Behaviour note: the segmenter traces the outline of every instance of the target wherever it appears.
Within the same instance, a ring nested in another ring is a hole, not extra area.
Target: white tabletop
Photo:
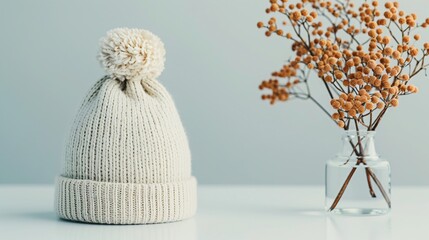
[[[197,239],[208,240],[213,239],[256,240],[269,239],[342,239],[379,240],[398,239],[403,240],[414,239],[429,239],[429,188],[417,187],[394,187],[392,196],[393,208],[389,215],[373,217],[356,217],[332,216],[323,212],[323,203],[324,199],[322,187],[274,186],[212,186],[204,185],[199,187],[199,204],[197,216],[189,220],[174,223],[146,225],[129,225],[123,226],[76,223],[58,219],[53,211],[53,186],[38,186],[0,185],[0,239],[8,240],[39,239],[48,240],[77,239],[81,240],[138,239],[144,240],[159,239],[192,240]]]

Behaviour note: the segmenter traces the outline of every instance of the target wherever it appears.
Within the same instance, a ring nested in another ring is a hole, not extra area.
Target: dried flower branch
[[[264,34],[268,37],[275,35],[291,40],[294,55],[280,70],[272,73],[270,79],[262,82],[259,87],[260,90],[270,90],[268,94],[262,95],[262,99],[274,104],[279,101],[286,101],[294,98],[311,100],[342,128],[359,130],[359,126],[371,132],[376,129],[389,108],[399,106],[399,97],[419,92],[418,88],[409,82],[429,66],[425,61],[429,54],[429,43],[420,44],[418,30],[429,26],[429,18],[418,24],[416,14],[407,14],[399,8],[399,2],[386,2],[382,7],[377,0],[370,2],[365,1],[356,9],[354,4],[349,0],[299,0],[295,5],[287,0],[270,0],[270,7],[265,10],[267,14],[281,14],[285,21],[279,21],[272,16],[267,23],[258,22],[256,27],[266,29]],[[350,139],[354,154],[357,160],[356,165],[364,164],[370,196],[376,197],[371,182],[372,178],[390,208],[391,203],[388,195],[378,178],[367,164],[363,154],[362,137],[358,136],[356,144]],[[311,95],[309,81],[313,72],[323,83],[330,98],[331,112]],[[353,167],[329,210],[333,210],[340,200],[357,168]]]
[[[418,92],[418,88],[410,83],[415,76],[428,67],[425,62],[428,55],[429,43],[425,43],[419,47],[420,36],[414,32],[421,28],[426,28],[429,24],[429,19],[419,24],[416,14],[407,14],[399,9],[399,2],[387,2],[381,11],[378,1],[364,2],[355,10],[354,4],[349,1],[342,1],[302,0],[295,4],[290,3],[286,0],[270,0],[270,7],[265,10],[267,14],[278,13],[284,16],[285,20],[280,25],[275,17],[271,17],[267,24],[258,21],[257,27],[266,29],[265,36],[277,35],[292,41],[292,50],[296,56],[278,71],[272,72],[272,78],[262,82],[258,88],[271,90],[269,94],[262,95],[262,100],[268,100],[271,104],[295,98],[312,100],[326,112],[322,105],[312,97],[309,91],[309,79],[311,73],[315,73],[323,82],[329,95],[333,112],[328,115],[341,127],[347,129],[351,127],[350,121],[354,121],[369,130],[375,130],[389,108],[398,106],[400,97]]]

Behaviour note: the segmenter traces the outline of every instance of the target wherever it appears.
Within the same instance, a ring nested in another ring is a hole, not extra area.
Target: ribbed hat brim
[[[56,211],[60,218],[76,221],[95,223],[114,224],[138,224],[159,223],[175,221],[181,220],[192,217],[196,211],[197,200],[196,191],[196,179],[192,177],[185,181],[166,183],[144,184],[100,182],[89,180],[81,180],[68,178],[61,176],[56,180]]]

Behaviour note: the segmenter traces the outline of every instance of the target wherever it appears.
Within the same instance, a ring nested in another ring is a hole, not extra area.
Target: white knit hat
[[[98,81],[88,94],[82,105],[72,128],[66,151],[64,172],[56,181],[56,211],[61,218],[83,222],[117,224],[137,224],[171,222],[194,216],[196,209],[196,180],[191,174],[191,157],[186,135],[172,98],[166,90],[156,79],[164,69],[165,53],[163,44],[159,38],[150,32],[145,30],[120,28],[109,31],[101,44],[100,61],[109,74]]]

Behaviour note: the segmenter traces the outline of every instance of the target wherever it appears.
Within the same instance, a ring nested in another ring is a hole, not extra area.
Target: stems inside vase
[[[376,196],[371,183],[371,179],[373,180],[378,188],[382,194],[389,208],[391,207],[391,202],[388,194],[380,181],[370,167],[368,166],[364,157],[364,148],[362,144],[362,138],[359,134],[357,131],[357,145],[353,144],[352,139],[348,139],[352,147],[352,152],[356,155],[357,159],[356,164],[351,170],[347,176],[331,206],[330,205],[329,212],[335,209],[340,201],[359,165],[361,164],[365,165],[365,172],[369,190],[371,197],[375,198]],[[359,147],[359,150],[356,148]]]

